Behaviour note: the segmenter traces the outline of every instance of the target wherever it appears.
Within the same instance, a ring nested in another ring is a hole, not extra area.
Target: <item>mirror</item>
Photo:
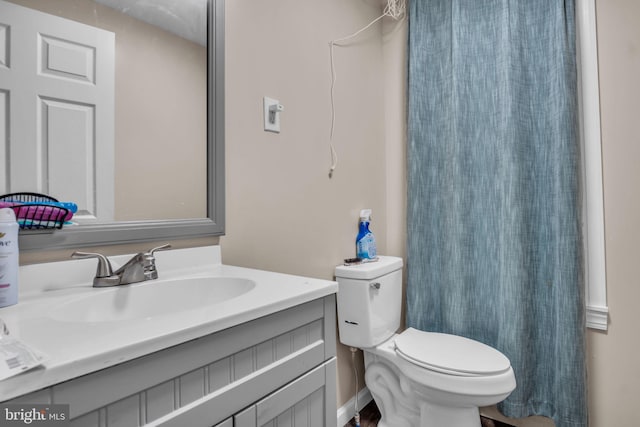
[[[21,122],[29,124],[23,135],[13,123],[4,126],[11,131],[11,144],[20,141],[20,149],[9,147],[6,163],[7,176],[3,192],[36,191],[79,204],[79,212],[73,219],[78,223],[53,232],[21,232],[20,249],[61,248],[219,235],[224,233],[224,40],[224,0],[94,0],[7,0],[14,4],[77,23],[97,33],[96,40],[106,33],[106,48],[93,48],[94,35],[81,33],[79,43],[69,48],[64,37],[55,35],[55,23],[36,30],[40,47],[36,53],[38,64],[52,74],[52,93],[72,93],[70,80],[79,79],[81,87],[94,86],[109,80],[109,66],[113,74],[104,95],[95,96],[108,107],[95,106],[91,101],[63,101],[57,95],[37,96],[41,103],[30,109],[38,112],[34,118],[22,118]],[[45,159],[23,167],[16,156],[21,150],[29,158]],[[112,116],[102,120],[100,114],[112,106]],[[0,61],[0,109],[2,105],[2,65]],[[5,45],[16,51],[14,34]],[[0,24],[0,60],[2,56],[2,30],[9,28]],[[72,121],[61,124],[55,121],[65,117]],[[4,127],[0,122],[0,145]],[[37,142],[28,151],[29,140]],[[106,50],[106,56],[107,60],[99,55]],[[113,39],[109,48],[109,33]],[[9,67],[18,65],[17,59]]]

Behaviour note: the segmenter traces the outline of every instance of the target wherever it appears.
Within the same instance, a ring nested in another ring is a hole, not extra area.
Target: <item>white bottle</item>
[[[18,224],[13,210],[9,208],[0,209],[0,307],[17,304],[18,296],[18,259],[19,255],[18,238]]]

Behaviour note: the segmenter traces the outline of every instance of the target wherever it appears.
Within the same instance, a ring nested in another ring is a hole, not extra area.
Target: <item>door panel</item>
[[[0,117],[0,149],[4,158],[0,157],[6,173],[0,180],[0,192],[36,191],[78,203],[79,209],[76,219],[109,221],[113,219],[114,189],[114,131],[115,37],[111,32],[5,2],[0,0],[0,95]]]
[[[232,418],[230,418],[220,423],[213,427],[234,427]]]
[[[256,427],[257,418],[256,417],[256,406],[254,405],[239,413],[234,416],[234,427]]]

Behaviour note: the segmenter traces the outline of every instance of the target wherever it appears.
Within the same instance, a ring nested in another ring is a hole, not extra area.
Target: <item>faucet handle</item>
[[[154,248],[149,251],[149,254],[153,256],[156,251],[165,250],[172,248],[170,244],[164,244],[164,245]]]
[[[96,278],[101,278],[106,277],[113,276],[113,270],[110,262],[107,257],[103,255],[98,253],[93,253],[76,251],[71,254],[71,258],[77,259],[98,258],[98,264],[96,274]]]
[[[148,252],[140,253],[135,257],[143,268],[144,280],[152,280],[158,278],[158,274],[155,263],[155,252],[171,248],[171,244],[167,244],[151,249]]]

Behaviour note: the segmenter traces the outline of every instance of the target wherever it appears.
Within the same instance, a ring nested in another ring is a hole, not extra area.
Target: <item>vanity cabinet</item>
[[[336,426],[336,356],[335,295],[327,296],[190,341],[19,397],[7,403],[70,404],[71,426],[102,427],[162,426],[199,427],[265,427],[284,425],[299,427]]]

